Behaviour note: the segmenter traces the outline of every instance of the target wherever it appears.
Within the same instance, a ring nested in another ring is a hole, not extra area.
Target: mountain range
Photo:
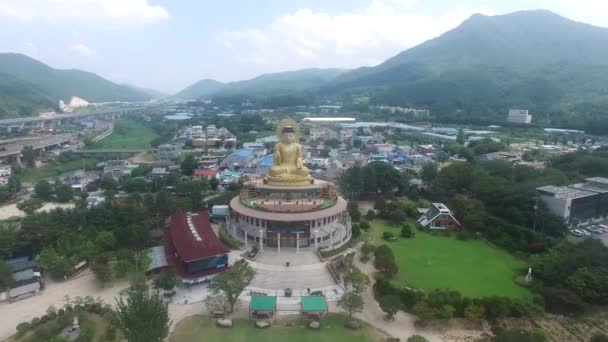
[[[259,97],[283,95],[318,89],[323,85],[347,71],[346,69],[336,69],[332,68],[326,69],[312,68],[299,70],[265,74],[256,77],[252,79],[227,83],[223,83],[215,80],[205,79],[197,82],[174,95],[175,98],[186,99],[195,99],[203,97],[212,97],[216,98],[221,97],[240,96]]]
[[[306,93],[307,96],[293,96],[294,101],[306,101],[315,98],[337,98],[344,100],[367,97],[371,104],[380,104],[429,108],[436,118],[449,121],[492,122],[503,121],[509,108],[526,108],[537,114],[535,121],[545,124],[571,124],[577,121],[576,113],[597,121],[607,116],[608,98],[608,29],[573,21],[546,10],[534,10],[494,16],[474,15],[452,30],[400,53],[377,66],[326,74],[313,82],[304,82],[295,88],[290,77],[306,71],[264,75],[251,80],[205,88],[205,93],[198,96],[221,98],[228,94],[254,98],[260,96],[260,89],[271,89],[270,95]],[[190,92],[189,97],[197,96],[197,92]],[[314,69],[321,74],[325,69]]]
[[[59,100],[69,101],[71,97],[76,96],[91,102],[130,101],[143,101],[153,98],[153,94],[146,90],[127,85],[114,83],[95,74],[81,70],[71,69],[64,70],[56,69],[25,55],[13,53],[0,53],[0,117],[24,116],[35,115],[38,111],[51,110],[57,109]]]
[[[246,99],[258,102],[262,105],[302,105],[331,99],[342,101],[346,106],[364,103],[429,108],[435,120],[456,122],[487,123],[504,121],[509,108],[530,109],[534,116],[534,123],[578,127],[584,124],[592,128],[602,126],[608,129],[608,29],[573,21],[549,11],[535,10],[494,16],[474,15],[452,30],[400,53],[373,67],[363,67],[352,70],[338,69],[307,69],[266,74],[248,80],[225,83],[208,79],[201,80],[174,95],[178,99],[208,99],[239,103]],[[57,100],[77,96],[90,101],[137,101],[159,96],[143,89],[113,83],[94,74],[77,70],[57,70],[23,55],[13,54],[0,54],[0,115],[30,114],[38,109],[55,107]]]

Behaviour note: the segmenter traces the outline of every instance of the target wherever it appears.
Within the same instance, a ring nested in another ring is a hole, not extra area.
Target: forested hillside
[[[75,69],[65,70],[55,69],[43,63],[21,54],[7,53],[1,53],[0,58],[0,118],[35,115],[38,111],[52,109],[56,109],[59,100],[69,101],[71,97],[76,96],[91,102],[122,101],[143,101],[151,98],[150,94],[130,86],[117,84],[107,80],[95,74]]]

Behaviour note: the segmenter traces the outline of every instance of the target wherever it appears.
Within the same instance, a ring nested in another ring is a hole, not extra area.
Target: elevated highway
[[[155,107],[151,106],[137,106],[139,107],[117,108],[111,108],[66,114],[61,114],[45,117],[26,117],[18,118],[0,119],[0,127],[5,127],[9,128],[14,127],[23,127],[27,124],[33,125],[37,124],[43,128],[45,124],[56,123],[62,124],[65,121],[94,117],[104,117],[109,119],[124,115],[143,112]]]

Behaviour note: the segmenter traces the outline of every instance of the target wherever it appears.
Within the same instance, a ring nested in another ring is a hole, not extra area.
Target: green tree
[[[385,295],[379,298],[379,304],[382,309],[386,314],[387,319],[392,320],[397,312],[399,311],[401,303],[399,295]]]
[[[193,154],[188,154],[184,159],[181,164],[180,167],[182,174],[186,176],[192,176],[194,172],[194,171],[198,166],[198,162]]]
[[[226,297],[230,306],[230,312],[233,312],[235,304],[237,303],[239,296],[242,292],[252,281],[255,275],[255,270],[248,264],[246,260],[242,259],[234,263],[231,268],[213,278],[209,286],[210,290],[215,294],[222,292]]]
[[[91,270],[96,277],[104,286],[112,280],[112,270],[109,264],[106,260],[97,260],[91,265]]]
[[[18,228],[16,224],[8,223],[0,223],[0,260],[2,260],[9,254],[14,250],[17,240]]]
[[[139,193],[144,192],[148,189],[147,188],[148,183],[143,179],[138,178],[136,179],[129,179],[126,183],[124,188],[126,189],[124,190],[130,193],[139,192]]]
[[[40,262],[44,269],[48,271],[53,279],[64,279],[72,270],[71,264],[67,258],[58,254],[53,247],[48,247],[41,251],[40,258]]]
[[[364,294],[365,290],[369,285],[369,279],[367,275],[362,272],[357,268],[352,266],[348,269],[347,269],[343,276],[344,285],[347,290],[352,291],[358,294]]]
[[[1,259],[0,260],[0,291],[1,291],[9,287],[13,282],[13,277],[12,279],[13,271],[13,270],[11,266],[10,266],[5,262]]]
[[[597,332],[599,333],[595,333],[590,340],[590,342],[608,342],[608,335],[605,334],[605,333]]]
[[[342,296],[338,301],[338,306],[342,308],[348,312],[349,319],[352,319],[353,314],[358,312],[362,312],[364,307],[364,301],[361,295],[352,291],[348,291],[350,292],[345,292]]]
[[[485,310],[483,306],[472,303],[468,305],[467,305],[464,311],[464,317],[469,320],[477,322],[483,319],[485,315]]]
[[[13,174],[8,178],[7,185],[8,190],[13,197],[22,190],[22,185],[20,179],[18,175]]]
[[[428,342],[428,340],[422,336],[418,335],[411,335],[407,340],[407,342]]]
[[[168,335],[171,322],[169,318],[168,308],[168,304],[164,302],[158,293],[151,293],[148,291],[136,291],[131,293],[125,302],[122,298],[117,300],[117,315],[119,326],[126,340],[130,342],[163,342]]]
[[[44,180],[41,180],[36,183],[34,190],[38,198],[42,200],[47,201],[51,199],[53,195],[53,189],[51,185],[48,181]]]
[[[175,269],[169,268],[163,271],[162,271],[160,275],[154,280],[154,285],[157,289],[161,289],[167,292],[171,291],[179,284],[179,280],[177,279]]]
[[[216,191],[219,184],[220,183],[218,178],[214,177],[212,177],[209,181],[209,185],[211,190]]]
[[[115,247],[116,243],[116,239],[112,231],[102,231],[97,234],[97,235],[95,239],[95,244],[96,248],[100,251],[104,251],[113,250]]]
[[[17,204],[17,208],[22,211],[28,215],[33,215],[38,209],[42,208],[43,204],[44,203],[40,200],[36,199],[32,199],[28,200],[25,200],[18,203]]]
[[[32,146],[24,146],[21,151],[21,156],[23,160],[27,165],[29,167],[34,167],[35,163],[35,152]]]
[[[418,318],[422,323],[423,323],[434,318],[437,314],[436,309],[432,308],[429,304],[424,301],[420,301],[413,306],[412,311]]]
[[[118,187],[118,183],[115,179],[110,176],[104,176],[101,181],[100,184],[100,188],[107,191],[115,191]]]
[[[459,129],[457,135],[456,142],[461,145],[464,145],[466,141],[465,135],[463,129]]]
[[[432,183],[437,177],[439,173],[436,163],[432,162],[426,162],[425,164],[424,162],[421,172],[421,176],[420,176],[423,182],[428,185]]]
[[[413,237],[413,230],[411,224],[407,223],[405,224],[404,224],[401,230],[401,236],[406,238],[410,238]]]
[[[71,186],[67,184],[61,184],[55,187],[55,192],[56,200],[59,202],[64,203],[73,200],[74,196],[74,192]]]

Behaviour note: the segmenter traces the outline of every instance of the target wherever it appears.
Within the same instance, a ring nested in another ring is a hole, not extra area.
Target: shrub
[[[456,237],[458,240],[462,240],[465,241],[469,239],[470,239],[471,235],[466,232],[462,230],[456,233]]]
[[[371,228],[371,226],[369,222],[367,221],[362,221],[359,223],[359,227],[364,230],[367,230]]]
[[[361,251],[363,256],[368,256],[375,251],[375,246],[372,244],[368,242],[365,242],[361,247]]]
[[[590,342],[608,342],[608,335],[607,335],[603,333],[599,332],[595,334],[594,334],[590,340]]]
[[[382,238],[387,241],[394,241],[395,239],[395,235],[391,232],[386,231],[382,233]]]
[[[227,246],[232,249],[238,249],[240,245],[239,241],[238,241],[231,236],[225,227],[221,226],[218,231],[220,240]]]
[[[419,290],[407,288],[398,289],[398,293],[400,301],[404,308],[410,310],[419,302],[425,299],[425,293]]]
[[[411,335],[407,340],[407,342],[428,342],[428,340],[422,336],[418,335]]]
[[[543,292],[543,296],[545,304],[545,308],[548,312],[567,315],[578,314],[582,313],[585,309],[586,305],[584,301],[575,293],[566,289],[558,288],[545,288]]]
[[[401,230],[401,236],[405,238],[409,238],[413,237],[413,232],[410,225],[408,224],[404,224]]]
[[[380,271],[385,278],[390,279],[396,275],[398,271],[398,267],[396,264],[393,256],[385,255],[381,255],[383,256],[376,257],[374,261],[374,265],[378,271]]]
[[[491,296],[493,297],[486,297],[481,299],[486,313],[486,317],[490,319],[495,319],[500,318],[507,317],[511,315],[511,301],[509,298],[505,297]]]
[[[17,331],[19,336],[22,336],[30,330],[31,326],[29,322],[23,322],[19,324],[18,324],[16,328]]]
[[[444,305],[438,309],[437,314],[439,318],[448,319],[452,318],[454,316],[455,308],[452,306],[448,304]]]
[[[427,302],[422,301],[418,303],[412,309],[414,314],[416,315],[420,322],[418,323],[423,323],[436,317],[437,311],[426,303]]]
[[[355,224],[357,223],[353,224],[352,225],[352,236],[353,238],[357,238],[361,235],[360,224]]]
[[[485,315],[485,310],[483,306],[478,305],[471,303],[465,308],[464,313],[464,317],[469,320],[472,321],[479,321],[483,319]]]
[[[372,209],[370,209],[366,214],[366,218],[371,221],[372,219],[373,221],[376,217],[376,214],[374,210]]]
[[[37,328],[40,324],[40,318],[36,317],[37,318],[33,318],[31,322],[31,327],[33,328]]]
[[[392,250],[389,246],[385,245],[381,245],[381,246],[376,247],[374,251],[374,256],[377,258],[381,256],[388,255],[389,255],[393,258],[394,258],[394,254]]]
[[[400,307],[400,298],[396,295],[386,295],[379,298],[378,301],[381,308],[386,314],[386,317],[390,320],[392,320],[394,316],[398,311]]]

